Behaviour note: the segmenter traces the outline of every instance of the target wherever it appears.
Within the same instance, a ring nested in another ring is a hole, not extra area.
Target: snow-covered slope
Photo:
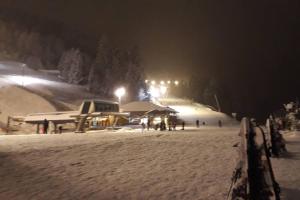
[[[195,124],[196,120],[199,120],[201,125],[204,121],[206,125],[217,125],[219,120],[221,120],[223,124],[229,125],[233,124],[237,124],[237,122],[227,115],[223,113],[215,111],[211,108],[202,104],[197,103],[190,100],[177,98],[162,98],[158,100],[160,104],[167,106],[177,111],[178,113],[178,117],[186,122],[186,123],[191,124]]]
[[[1,112],[0,117],[0,121],[5,122],[6,122],[8,116],[17,115],[23,115],[31,113],[40,112],[42,111],[45,112],[55,111],[56,110],[54,106],[49,103],[48,101],[41,97],[35,94],[23,89],[16,86],[12,86],[9,85],[1,87],[0,92],[0,110]]]
[[[76,85],[68,84],[63,82],[55,76],[47,74],[43,71],[44,72],[34,70],[29,68],[21,63],[13,62],[0,62],[0,86],[11,85],[16,85],[24,87],[29,90],[38,94],[45,95],[50,98],[57,101],[61,101],[65,103],[79,105],[84,98],[91,98],[95,96],[87,91],[86,91],[85,87]]]
[[[7,116],[24,115],[30,113],[34,113],[49,112],[59,110],[76,110],[82,101],[82,99],[94,97],[93,95],[87,92],[84,87],[68,84],[61,81],[56,77],[45,73],[28,68],[27,66],[21,63],[13,62],[0,62],[0,125],[6,124]]]

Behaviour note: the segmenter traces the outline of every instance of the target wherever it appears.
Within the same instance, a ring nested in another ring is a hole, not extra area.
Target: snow
[[[83,134],[67,133],[54,135],[38,135],[0,136],[0,156],[1,160],[0,173],[0,199],[50,199],[178,199],[224,200],[230,185],[230,180],[236,161],[237,154],[236,148],[232,147],[239,139],[238,135],[239,127],[236,128],[211,128],[189,129],[185,131],[146,131],[142,133],[138,130],[128,132],[124,130],[114,131],[99,131]]]
[[[168,108],[155,104],[151,102],[143,101],[136,101],[123,105],[121,105],[121,111],[124,112],[128,112],[135,111],[133,112],[145,111],[143,112],[148,111],[157,110],[161,111],[163,110],[167,110]],[[169,109],[170,110],[174,111],[172,109]]]
[[[55,111],[55,109],[48,101],[41,97],[37,95],[18,87],[14,86],[8,86],[10,85],[6,86],[3,86],[0,90],[0,110],[1,112],[0,117],[0,121],[6,123],[7,119],[8,116],[25,115],[31,113],[38,112],[42,111],[47,112]]]
[[[203,121],[204,122],[208,125],[213,125],[213,126],[217,125],[219,120],[221,120],[223,124],[230,125],[237,125],[238,123],[234,119],[223,113],[219,112],[213,110],[207,106],[189,100],[177,98],[161,98],[163,99],[159,99],[159,103],[160,103],[173,109],[179,113],[177,114],[179,118],[184,120],[187,124],[195,124],[196,120],[199,120],[201,125]]]
[[[276,180],[279,184],[281,188],[282,192],[282,200],[298,200],[300,196],[300,132],[290,132],[283,135],[286,141],[287,151],[282,157],[276,158],[272,158],[272,164],[275,175]]]
[[[77,106],[71,108],[76,108],[81,103],[83,99],[96,97],[98,97],[88,92],[84,86],[74,85],[62,82],[59,78],[52,75],[46,74],[42,72],[31,69],[21,63],[15,62],[5,62],[1,61],[0,64],[0,88],[3,86],[9,86],[14,85],[21,86],[25,86],[26,89],[33,91],[38,94],[45,94],[50,97],[57,101],[62,101],[66,103],[70,104],[70,106],[75,105]],[[44,112],[42,109],[40,112]]]
[[[40,72],[29,68],[24,64],[15,62],[5,62],[1,61],[0,66],[0,124],[6,124],[8,116],[15,116],[19,115],[23,116],[32,113],[51,112],[56,111],[56,107],[48,100],[59,102],[70,108],[70,110],[77,110],[83,98],[91,98],[92,94],[89,93],[81,86],[72,85],[62,82],[54,76],[45,74],[44,72]]]
[[[56,112],[50,113],[52,112],[46,113],[38,113],[25,116],[24,121],[26,122],[30,122],[41,121],[41,122],[45,119],[47,119],[49,121],[64,121],[75,122],[75,115],[79,115],[79,111],[71,111],[67,112]]]

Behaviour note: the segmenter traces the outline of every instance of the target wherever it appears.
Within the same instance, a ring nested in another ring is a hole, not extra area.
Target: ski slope
[[[6,126],[8,116],[23,116],[32,113],[38,113],[59,111],[68,110],[77,110],[83,99],[96,96],[88,93],[84,87],[75,85],[68,84],[63,82],[53,75],[49,75],[44,72],[34,70],[21,63],[13,62],[0,62],[0,127]]]
[[[0,95],[2,102],[0,100],[0,109],[4,113],[0,118],[0,119],[4,124],[8,115],[19,115],[37,112],[46,112],[60,110],[62,106],[57,107],[57,102],[70,108],[70,110],[76,110],[83,99],[94,98],[98,97],[87,92],[85,88],[81,86],[68,84],[63,82],[53,75],[49,75],[42,72],[31,69],[22,63],[10,62],[0,62]],[[179,118],[183,119],[188,124],[194,125],[196,120],[199,120],[201,125],[204,121],[206,125],[217,125],[218,121],[221,120],[223,124],[229,125],[235,122],[232,119],[223,113],[217,112],[206,106],[188,100],[177,98],[166,98],[164,99],[159,99],[158,103],[175,109],[178,113]],[[51,103],[47,106],[47,100]],[[8,96],[4,95],[10,91]],[[31,98],[32,101],[25,100]],[[18,98],[20,97],[27,97],[25,98]],[[1,92],[1,90],[6,92]]]
[[[21,63],[13,62],[0,62],[0,87],[9,86],[15,85],[26,89],[37,94],[45,95],[55,100],[65,102],[63,103],[77,104],[77,105],[81,103],[82,99],[94,97],[95,95],[88,92],[84,86],[74,85],[63,82],[57,77],[50,74],[45,73],[45,71],[37,71],[32,69]]]
[[[173,98],[162,98],[157,101],[162,105],[167,106],[177,111],[178,112],[177,114],[180,119],[184,120],[187,124],[191,124],[195,125],[196,120],[200,120],[200,126],[205,121],[205,125],[214,126],[218,125],[218,121],[221,120],[223,125],[236,125],[239,123],[238,122],[234,120],[234,119],[223,113],[215,111],[211,108],[202,104],[197,103],[187,99]]]

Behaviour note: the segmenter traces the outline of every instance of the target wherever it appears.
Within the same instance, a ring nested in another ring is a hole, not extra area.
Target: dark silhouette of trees
[[[81,39],[76,32],[72,32],[69,39],[66,39],[50,32],[46,33],[42,31],[42,26],[39,22],[36,28],[33,24],[27,23],[22,24],[17,21],[5,19],[5,16],[2,20],[0,14],[0,60],[11,60],[23,62],[33,69],[59,69],[61,79],[71,84],[79,84],[86,85],[88,90],[99,95],[106,97],[113,97],[114,89],[120,86],[126,87],[128,100],[135,99],[138,95],[140,89],[144,87],[144,71],[142,67],[138,48],[136,47],[125,49],[121,49],[112,45],[104,34],[100,39],[97,46],[93,52],[91,48],[86,48],[88,42],[83,45],[73,41]],[[68,31],[63,31],[67,36]]]

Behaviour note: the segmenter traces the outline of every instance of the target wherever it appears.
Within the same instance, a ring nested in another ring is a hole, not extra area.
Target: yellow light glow
[[[165,95],[167,91],[167,87],[165,86],[160,86],[160,93],[163,95]]]
[[[118,88],[115,92],[115,95],[119,98],[120,98],[125,95],[125,88],[124,87],[120,87],[122,88]]]

